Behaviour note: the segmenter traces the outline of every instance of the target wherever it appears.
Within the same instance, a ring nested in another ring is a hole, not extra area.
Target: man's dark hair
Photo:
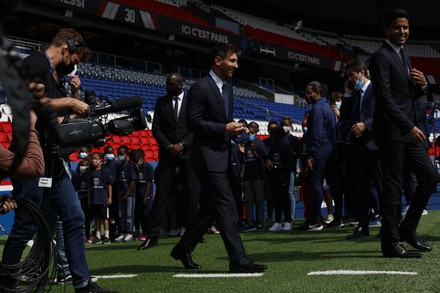
[[[210,57],[212,64],[215,62],[215,59],[218,55],[222,60],[225,59],[229,52],[237,53],[238,52],[237,48],[233,45],[229,43],[220,43],[218,44],[212,48],[210,55]]]
[[[369,74],[367,68],[367,66],[363,61],[356,59],[351,61],[345,66],[345,72],[349,71],[347,70],[351,70],[354,72],[360,72],[362,69],[365,73],[365,76],[370,79]]]
[[[383,24],[385,27],[389,27],[393,22],[395,19],[402,18],[406,18],[409,22],[409,15],[407,11],[403,9],[399,8],[393,8],[395,9],[391,9],[386,12],[383,19]]]
[[[86,44],[82,37],[75,29],[71,28],[63,28],[58,31],[58,32],[53,38],[50,44],[51,46],[60,47],[65,44],[67,44],[67,41],[70,39],[79,44],[76,49],[73,53],[78,54],[79,57],[81,62],[86,62],[89,58],[91,54],[89,47]]]
[[[327,93],[327,86],[317,81],[313,81],[308,84],[309,85],[310,85],[312,89],[313,92],[318,92],[321,97],[325,97]]]

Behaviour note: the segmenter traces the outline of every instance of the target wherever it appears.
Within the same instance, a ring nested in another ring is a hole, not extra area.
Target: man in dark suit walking
[[[185,233],[181,239],[171,252],[171,257],[181,261],[186,269],[200,269],[200,266],[192,261],[191,254],[202,237],[215,219],[230,260],[229,268],[230,272],[241,272],[250,273],[263,271],[268,267],[256,264],[247,258],[240,236],[236,209],[234,197],[228,181],[228,173],[230,169],[230,139],[244,130],[243,125],[232,120],[233,98],[232,85],[225,80],[233,76],[234,71],[238,68],[238,62],[237,50],[233,45],[221,43],[215,46],[211,52],[210,58],[212,65],[209,74],[201,79],[191,87],[188,93],[188,105],[187,112],[188,126],[194,133],[194,145],[192,153],[192,158],[196,174],[202,186],[202,192],[200,200],[200,207]]]
[[[359,60],[354,60],[345,66],[345,74],[349,80],[355,84],[355,91],[350,98],[344,101],[348,101],[349,105],[349,111],[341,111],[341,120],[349,120],[349,131],[347,139],[350,144],[349,154],[351,179],[354,184],[354,191],[351,199],[354,216],[359,223],[352,234],[347,236],[347,239],[354,239],[369,236],[369,220],[370,204],[372,197],[377,203],[378,197],[382,189],[382,182],[378,180],[382,177],[380,163],[378,159],[378,149],[373,139],[372,131],[373,117],[375,106],[375,97],[372,83],[369,78],[369,74],[365,63]],[[347,113],[350,117],[343,117]],[[378,209],[375,213],[379,213]]]
[[[159,162],[155,172],[156,194],[154,199],[152,220],[147,223],[147,238],[138,248],[138,250],[146,249],[157,244],[159,235],[162,227],[164,214],[166,210],[167,200],[172,188],[176,167],[179,167],[184,177],[184,180],[188,194],[187,209],[186,208],[188,221],[194,216],[198,206],[198,182],[191,165],[191,159],[190,155],[193,142],[194,134],[188,129],[186,116],[187,104],[187,97],[183,90],[183,77],[178,73],[171,73],[166,78],[167,95],[157,98],[154,114],[152,130],[154,136],[159,145]]]
[[[381,242],[381,248],[384,257],[421,258],[421,253],[407,251],[398,241],[403,241],[420,251],[429,251],[433,249],[419,240],[416,231],[422,213],[437,183],[438,175],[422,143],[426,140],[425,134],[418,128],[415,115],[416,111],[414,99],[426,94],[427,82],[424,74],[411,66],[410,59],[402,49],[409,36],[409,15],[404,9],[395,9],[387,12],[384,18],[384,30],[386,39],[382,47],[377,50],[370,61],[370,71],[375,92],[376,102],[376,108],[373,121],[373,128],[376,142],[378,143],[383,173],[383,194],[381,198],[382,219]],[[405,164],[409,164],[417,179],[418,184],[409,209],[402,223],[400,223],[402,206],[401,199]]]

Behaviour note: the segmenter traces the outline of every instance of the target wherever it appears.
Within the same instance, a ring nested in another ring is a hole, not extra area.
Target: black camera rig
[[[93,91],[85,91],[85,101],[91,108],[89,117],[85,118],[65,118],[63,122],[56,127],[54,136],[56,144],[59,146],[58,150],[58,154],[62,156],[75,152],[78,147],[87,145],[102,146],[105,144],[105,137],[112,134],[122,136],[128,135],[135,131],[147,128],[146,119],[142,109],[142,98],[139,96],[128,97],[114,100],[103,106],[97,106],[96,99]],[[109,115],[107,114],[121,112],[128,111],[128,115],[117,118],[107,121]]]

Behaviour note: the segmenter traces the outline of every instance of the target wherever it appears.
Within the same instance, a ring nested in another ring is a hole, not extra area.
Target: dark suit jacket
[[[180,157],[180,159],[190,159],[190,152],[193,142],[193,133],[188,129],[186,116],[187,102],[187,95],[183,96],[181,107],[179,114],[178,121],[174,118],[172,96],[167,95],[158,98],[156,102],[152,127],[152,133],[159,145],[159,160],[168,159],[172,157],[170,152],[165,148],[171,144],[180,143],[184,144],[185,151]]]
[[[351,113],[350,126],[351,126],[360,121],[365,124],[366,130],[359,139],[363,140],[362,141],[369,150],[377,150],[377,147],[374,141],[372,129],[373,125],[373,117],[375,109],[375,99],[373,85],[371,82],[366,89],[363,96],[362,101],[362,108],[359,104],[361,101],[361,92],[359,91],[354,94],[351,98],[354,104],[351,109]]]
[[[416,124],[416,119],[414,99],[419,97],[425,93],[419,85],[415,85],[409,80],[408,70],[404,67],[399,55],[394,51],[388,43],[384,42],[383,46],[375,52],[371,59],[369,69],[371,74],[371,78],[374,88],[376,100],[376,110],[374,115],[373,126],[376,142],[392,141],[411,142],[409,132]],[[405,55],[406,64],[411,68],[410,59]]]
[[[226,132],[226,124],[232,121],[233,97],[232,87],[228,82],[226,85],[226,90],[228,94],[228,115],[226,115],[223,98],[219,89],[210,75],[207,75],[199,80],[198,82],[192,85],[188,93],[188,101],[187,116],[189,129],[194,132],[194,146],[192,154],[192,159],[198,168],[202,168],[209,172],[223,172],[227,170],[229,162],[230,139]]]

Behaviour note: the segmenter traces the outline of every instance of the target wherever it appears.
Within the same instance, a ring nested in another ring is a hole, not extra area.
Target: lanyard
[[[46,56],[50,70],[50,73],[53,74],[53,70],[54,71],[52,66],[50,62],[50,59],[46,51],[45,51],[42,53]]]

